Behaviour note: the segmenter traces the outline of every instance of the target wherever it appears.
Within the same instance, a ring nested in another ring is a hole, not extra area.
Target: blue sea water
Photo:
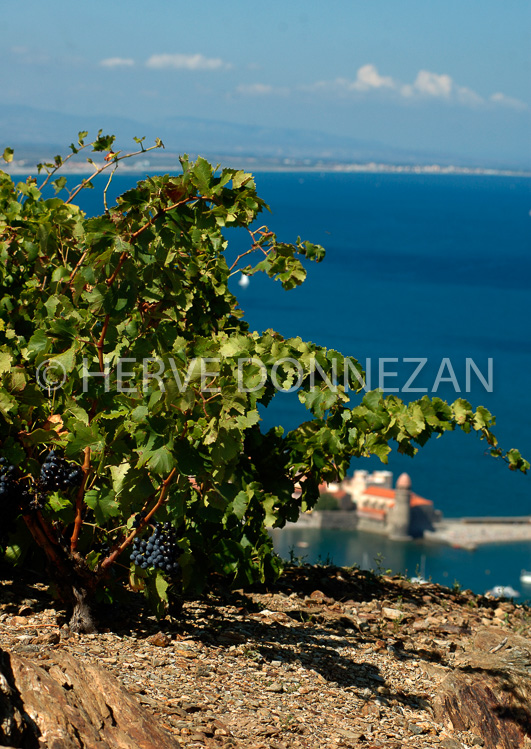
[[[308,264],[308,278],[302,286],[287,293],[267,277],[253,276],[245,289],[234,278],[234,291],[251,326],[260,331],[271,327],[286,336],[297,335],[372,364],[372,387],[377,387],[379,359],[398,359],[384,364],[386,371],[398,373],[384,380],[387,387],[402,387],[416,365],[404,362],[406,358],[428,359],[413,385],[432,390],[443,359],[449,359],[455,374],[454,382],[442,382],[435,394],[450,401],[463,396],[475,406],[483,405],[498,417],[495,432],[503,448],[517,447],[528,459],[531,455],[531,180],[519,177],[381,174],[257,173],[257,191],[273,209],[260,218],[284,241],[294,241],[298,236],[323,245],[328,252],[322,264]],[[510,472],[505,464],[485,454],[486,445],[473,435],[449,433],[423,447],[414,459],[391,453],[388,468],[397,475],[404,470],[411,474],[414,491],[434,501],[446,516],[475,515],[531,515],[531,476]],[[427,552],[435,567],[426,571],[440,582],[469,579],[481,590],[484,569],[496,569],[501,579],[491,584],[517,584],[521,566],[531,567],[531,546],[520,544],[488,547],[465,555],[446,570],[456,550],[439,548]],[[313,538],[308,558],[332,556],[337,564],[355,563],[353,548],[362,549],[361,540],[323,532],[319,540]],[[308,416],[294,395],[278,394],[263,416],[264,429],[279,423],[290,429]],[[393,556],[397,571],[414,570],[420,551],[414,546]],[[97,190],[80,193],[79,202],[91,214],[102,212],[101,193]],[[248,234],[228,231],[231,257],[248,247]],[[140,176],[116,176],[110,190],[110,199],[134,184]],[[466,358],[472,359],[492,391],[472,372],[470,392],[466,392]],[[350,468],[384,468],[375,458],[357,460]],[[423,393],[400,395],[408,401]],[[489,358],[492,362],[492,378],[488,376]],[[372,552],[377,538],[370,538]]]

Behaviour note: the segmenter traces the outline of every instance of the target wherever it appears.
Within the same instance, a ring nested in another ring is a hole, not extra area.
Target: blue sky
[[[258,3],[240,0],[194,3],[153,0],[149,3],[129,0],[128,4],[97,0],[84,4],[63,0],[26,0],[3,9],[3,41],[0,57],[3,72],[2,99],[6,104],[21,104],[78,115],[122,115],[153,124],[168,118],[184,115],[246,124],[303,128],[379,141],[395,147],[425,149],[474,157],[530,158],[531,121],[531,3],[527,0],[446,0],[440,3],[423,0],[356,0],[302,1]]]

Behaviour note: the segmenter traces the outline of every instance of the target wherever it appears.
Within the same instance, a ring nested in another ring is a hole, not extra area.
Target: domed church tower
[[[411,538],[410,532],[411,514],[410,502],[411,494],[411,479],[407,473],[402,473],[399,477],[396,483],[394,505],[389,511],[387,521],[389,537],[396,539],[407,539]]]

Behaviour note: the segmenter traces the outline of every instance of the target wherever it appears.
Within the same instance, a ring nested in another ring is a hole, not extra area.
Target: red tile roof
[[[365,489],[364,494],[377,497],[394,500],[395,496],[395,490],[376,486],[370,486]],[[410,502],[410,506],[433,505],[433,502],[411,492]],[[394,502],[389,505],[394,506]]]
[[[368,486],[363,493],[384,498],[394,498],[395,494],[395,490],[382,487],[374,486]]]

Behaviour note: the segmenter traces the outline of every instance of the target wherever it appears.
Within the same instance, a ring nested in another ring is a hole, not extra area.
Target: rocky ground
[[[33,660],[53,675],[56,659],[66,652],[87,663],[97,662],[115,676],[173,738],[175,746],[254,749],[333,749],[344,747],[422,748],[507,747],[530,746],[531,608],[430,585],[415,585],[403,579],[332,567],[291,567],[271,590],[212,594],[198,601],[185,601],[179,617],[158,622],[145,611],[135,597],[104,622],[101,634],[75,635],[66,628],[64,611],[54,608],[43,584],[29,580],[0,580],[0,649]]]

